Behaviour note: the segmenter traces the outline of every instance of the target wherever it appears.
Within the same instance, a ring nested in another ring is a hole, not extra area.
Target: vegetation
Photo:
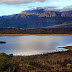
[[[26,56],[13,56],[13,54],[8,55],[4,53],[0,53],[0,72],[72,72],[72,51],[68,50],[68,51],[50,53],[38,55]]]
[[[0,28],[0,34],[72,34],[72,27],[68,27],[70,28],[43,28],[33,29],[29,29],[17,28]]]
[[[72,46],[67,46],[65,47],[60,47],[58,48],[63,48],[67,49],[72,50]]]

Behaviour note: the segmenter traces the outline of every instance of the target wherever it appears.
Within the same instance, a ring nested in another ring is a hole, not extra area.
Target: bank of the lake
[[[72,50],[72,46],[67,46],[65,47],[58,47],[60,48],[64,48],[70,50]]]
[[[33,35],[40,35],[44,36],[51,35],[58,35],[56,36],[65,35],[72,35],[72,34],[0,34],[0,36],[22,36]]]
[[[72,72],[72,51],[70,50],[66,51],[57,52],[49,53],[36,55],[26,56],[13,56],[13,54],[8,55],[4,53],[0,53],[0,71],[3,72]]]

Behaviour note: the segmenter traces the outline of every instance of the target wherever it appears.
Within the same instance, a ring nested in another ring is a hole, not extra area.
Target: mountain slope
[[[0,17],[0,28],[17,27],[15,28],[26,28],[24,29],[31,28],[41,28],[56,27],[62,27],[60,26],[64,27],[68,27],[66,26],[71,27],[72,27],[72,11],[66,11],[62,12],[56,11],[46,11],[42,9],[36,9],[38,10],[34,9],[36,10],[29,10],[31,11],[27,10],[29,11],[24,11],[18,14],[11,15],[7,16],[4,16]],[[56,26],[57,25],[59,26]]]

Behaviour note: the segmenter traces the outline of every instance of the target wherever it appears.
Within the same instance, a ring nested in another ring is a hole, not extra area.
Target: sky
[[[0,16],[6,15],[10,15],[19,13],[25,10],[30,10],[34,8],[40,7],[44,7],[55,8],[56,7],[58,9],[68,8],[72,8],[72,0],[0,0]]]

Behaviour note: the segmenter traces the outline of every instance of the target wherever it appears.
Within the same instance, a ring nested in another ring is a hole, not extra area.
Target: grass
[[[72,34],[0,34],[0,36],[21,36],[32,35],[44,35],[42,36],[51,35],[58,35],[56,36],[63,35],[72,35]]]
[[[3,72],[1,71],[6,72],[6,71],[9,72],[72,72],[72,51],[68,50],[69,51],[56,52],[44,54],[37,55],[27,56],[13,56],[13,54],[8,55],[4,53],[0,53],[0,72]]]
[[[67,49],[72,50],[72,46],[67,46],[65,47],[60,47],[58,48],[63,48]]]

